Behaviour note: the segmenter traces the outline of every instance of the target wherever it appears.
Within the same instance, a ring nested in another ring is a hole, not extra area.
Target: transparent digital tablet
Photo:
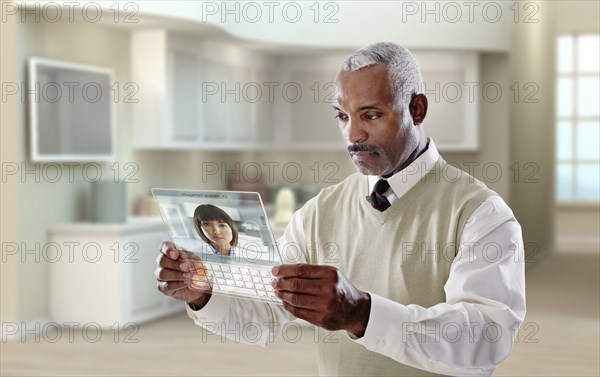
[[[282,304],[274,294],[271,284],[273,277],[271,273],[272,267],[281,264],[281,259],[260,195],[255,192],[188,190],[153,188],[152,193],[159,208],[160,214],[172,241],[186,251],[185,257],[190,259],[194,275],[188,288],[200,291],[210,290],[214,293]]]

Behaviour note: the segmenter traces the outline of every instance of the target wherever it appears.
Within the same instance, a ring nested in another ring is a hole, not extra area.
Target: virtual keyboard
[[[214,263],[204,261],[203,263],[212,286],[213,291],[217,291],[225,292],[253,299],[263,300],[282,304],[281,301],[275,294],[271,284],[274,277],[271,273],[270,266],[268,269],[264,268],[245,267]]]

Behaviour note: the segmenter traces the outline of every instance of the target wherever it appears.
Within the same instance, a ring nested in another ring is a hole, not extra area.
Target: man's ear
[[[424,120],[426,116],[428,107],[428,102],[427,97],[423,94],[416,94],[412,99],[409,105],[409,109],[414,125],[420,125]]]

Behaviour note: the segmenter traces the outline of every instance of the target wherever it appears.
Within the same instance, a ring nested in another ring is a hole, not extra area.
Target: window
[[[583,34],[581,35],[560,35],[557,40],[556,119],[556,199],[560,202],[599,202],[600,198],[600,35]]]

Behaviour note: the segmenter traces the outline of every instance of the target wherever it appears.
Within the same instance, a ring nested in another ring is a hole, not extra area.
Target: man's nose
[[[346,125],[346,130],[347,134],[346,137],[348,141],[352,144],[363,142],[367,141],[368,135],[360,121],[354,121],[349,119]]]

